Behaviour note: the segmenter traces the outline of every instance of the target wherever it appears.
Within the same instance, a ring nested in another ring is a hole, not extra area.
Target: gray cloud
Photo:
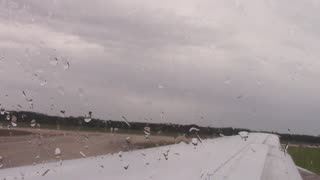
[[[281,131],[291,128],[298,133],[319,134],[318,108],[320,104],[318,94],[320,87],[317,82],[320,65],[318,61],[320,54],[317,49],[319,45],[319,4],[315,1],[238,1],[171,1],[151,2],[143,0],[113,1],[66,1],[21,0],[17,1],[3,1],[0,5],[0,59],[0,78],[2,85],[0,92],[1,104],[7,108],[16,108],[16,104],[22,104],[25,110],[28,106],[20,91],[25,90],[35,100],[35,110],[52,114],[58,113],[61,109],[65,109],[69,115],[83,115],[91,109],[96,117],[118,119],[123,115],[134,121],[140,121],[147,117],[152,118],[154,122],[193,123],[202,125],[221,126],[230,126]],[[50,104],[55,104],[55,110],[50,112]],[[51,65],[56,56],[59,64]],[[70,69],[64,70],[67,62],[70,62]],[[84,90],[83,96],[79,96],[79,88]],[[165,118],[160,118],[161,112],[165,112]]]

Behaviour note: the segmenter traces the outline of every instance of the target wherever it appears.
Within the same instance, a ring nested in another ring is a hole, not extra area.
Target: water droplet
[[[9,121],[11,120],[11,117],[8,113],[6,116],[6,120]]]
[[[126,140],[126,141],[129,145],[131,142],[131,137],[127,137]]]
[[[251,151],[255,153],[256,151],[251,145],[250,147]]]
[[[249,135],[249,133],[245,131],[242,131],[238,133],[241,138],[245,140],[247,140],[247,139]]]
[[[59,58],[55,57],[51,59],[50,58],[50,63],[52,66],[56,66],[58,63],[58,59]]]
[[[54,152],[54,154],[58,159],[61,155],[61,151],[60,148],[56,148]]]
[[[198,133],[197,132],[196,136],[199,142],[202,143],[202,140]]]
[[[24,120],[27,116],[28,115],[23,114],[22,113],[21,118]]]
[[[19,104],[17,104],[18,108],[21,109],[22,109],[22,106]]]
[[[289,141],[285,146],[283,150],[285,154],[286,152],[287,154],[287,152],[289,145]]]
[[[90,110],[89,113],[86,115],[85,116],[84,120],[87,124],[88,123],[92,120],[92,113]]]
[[[237,99],[241,99],[243,96],[244,95],[241,95],[237,96]]]
[[[13,115],[11,119],[11,125],[14,127],[18,126],[17,125],[17,117]]]
[[[30,123],[30,125],[31,127],[35,127],[37,124],[35,119],[32,119]]]
[[[82,157],[86,158],[86,155],[81,151],[79,152]]]
[[[198,144],[198,139],[196,138],[192,138],[192,144],[195,146],[199,145]]]
[[[22,91],[24,97],[27,98],[27,96],[25,92],[26,91]]]
[[[0,109],[0,114],[3,115],[5,114],[5,109],[3,108]]]
[[[50,170],[51,169],[47,169],[42,175],[43,176],[45,176]]]
[[[1,169],[4,165],[3,164],[3,158],[4,157],[0,156],[0,167]]]
[[[151,128],[149,127],[144,127],[144,130],[145,138],[148,140],[151,133]]]
[[[123,162],[123,168],[126,170],[128,170],[130,164],[127,162]]]
[[[122,158],[123,154],[121,150],[118,154],[119,157]]]
[[[61,117],[65,118],[63,117],[65,117],[65,113],[66,111],[65,110],[61,110],[60,113]]]
[[[164,154],[163,152],[163,155],[166,161],[167,159],[168,161],[169,151],[171,150],[167,150]]]
[[[122,117],[123,121],[130,127],[131,127],[131,125],[128,121],[123,115]]]
[[[70,63],[68,61],[64,64],[63,68],[64,70],[68,70],[70,67]]]
[[[193,127],[192,126],[189,130],[189,132],[194,132],[198,133],[200,130],[200,129]]]
[[[40,86],[44,86],[47,85],[47,81],[44,79],[40,79]]]

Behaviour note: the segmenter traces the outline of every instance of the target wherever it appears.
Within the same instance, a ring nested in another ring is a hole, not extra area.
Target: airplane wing
[[[270,134],[254,133],[250,133],[247,139],[244,139],[239,136],[232,136],[206,140],[201,143],[179,144],[135,151],[94,157],[75,160],[62,161],[15,168],[4,169],[0,171],[0,179],[11,180],[20,179],[29,180],[69,180],[73,179],[78,180],[99,180],[110,179],[114,180],[139,179],[168,180],[219,180],[223,179],[228,180],[301,180],[301,177],[295,165],[290,156],[281,150],[278,136]]]

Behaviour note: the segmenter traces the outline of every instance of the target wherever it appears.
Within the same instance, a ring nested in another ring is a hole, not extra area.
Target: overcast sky
[[[320,1],[314,0],[200,0],[163,0],[159,1],[139,0],[1,0],[0,5],[0,102],[3,108],[19,110],[18,104],[22,106],[22,110],[30,110],[26,99],[33,99],[34,111],[52,114],[59,114],[60,110],[66,110],[66,115],[83,116],[91,110],[95,118],[110,119],[119,119],[123,115],[130,121],[145,121],[149,122],[194,124],[214,126],[229,126],[249,128],[259,130],[272,130],[284,132],[289,128],[295,133],[320,135]],[[27,97],[22,94],[24,90]]]

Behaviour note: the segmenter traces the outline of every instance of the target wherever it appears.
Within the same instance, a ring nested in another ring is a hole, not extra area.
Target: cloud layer
[[[148,1],[144,0],[105,1],[101,0],[84,1],[74,0],[69,1],[57,0],[3,0],[0,4],[0,99],[2,106],[8,109],[16,109],[19,103],[25,110],[29,107],[22,94],[23,89],[34,101],[34,110],[54,114],[63,109],[70,115],[83,115],[92,110],[95,117],[115,119],[126,116],[128,120],[173,123],[190,123],[214,126],[232,126],[285,132],[288,127],[297,133],[320,134],[319,114],[320,100],[319,94],[320,54],[318,50],[320,37],[320,5],[318,1],[310,0],[303,1],[295,0],[251,0],[247,1],[233,0],[228,1],[208,0],[203,1],[181,0]]]

